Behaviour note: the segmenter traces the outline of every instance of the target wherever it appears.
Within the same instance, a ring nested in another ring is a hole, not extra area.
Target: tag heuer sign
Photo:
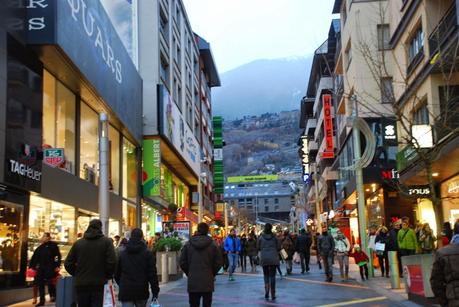
[[[63,164],[65,160],[64,155],[64,149],[62,148],[50,148],[48,149],[44,149],[43,156],[43,162],[50,166],[54,167],[58,167],[62,165]]]

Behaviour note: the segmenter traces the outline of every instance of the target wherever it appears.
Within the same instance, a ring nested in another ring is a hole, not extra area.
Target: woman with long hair
[[[265,299],[269,299],[269,294],[271,290],[271,299],[276,300],[275,278],[276,272],[276,268],[279,264],[279,258],[278,254],[280,250],[280,244],[277,238],[272,232],[272,225],[268,223],[265,225],[263,233],[260,237],[258,241],[258,249],[260,252],[260,264],[263,268],[264,281],[265,287]]]

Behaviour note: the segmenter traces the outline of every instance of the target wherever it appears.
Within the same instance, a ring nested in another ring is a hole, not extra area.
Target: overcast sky
[[[297,56],[304,56],[311,53],[326,39],[332,18],[331,12],[334,0],[183,0],[193,31],[200,35],[210,43],[219,72],[221,73],[257,59],[266,59]]]

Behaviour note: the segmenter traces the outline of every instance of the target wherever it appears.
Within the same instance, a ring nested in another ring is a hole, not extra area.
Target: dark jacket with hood
[[[251,238],[247,239],[246,248],[246,254],[249,256],[257,256],[258,252],[257,247],[257,241],[254,239],[249,239]]]
[[[222,256],[217,246],[211,237],[204,235],[198,235],[191,238],[185,245],[182,250],[180,258],[180,268],[184,271],[188,278],[188,292],[192,293],[197,292],[214,292],[214,279],[223,264]]]
[[[296,243],[296,251],[303,253],[309,254],[312,243],[312,237],[310,233],[304,232],[305,233],[302,232],[298,237]]]
[[[280,243],[276,236],[272,233],[268,234],[264,233],[259,237],[258,244],[258,249],[260,252],[260,265],[262,266],[275,265],[279,265],[279,252],[281,248]]]
[[[37,271],[37,275],[47,279],[55,277],[57,274],[56,269],[60,267],[61,263],[61,255],[57,243],[51,241],[42,244],[35,250],[30,262],[30,267]]]
[[[119,254],[117,269],[115,275],[115,279],[119,287],[119,300],[123,302],[142,300],[147,300],[149,297],[149,284],[151,288],[153,297],[158,297],[159,288],[156,265],[156,260],[153,254],[147,247],[144,241],[139,238],[131,238],[124,248]]]
[[[65,261],[65,268],[70,275],[74,276],[74,283],[75,287],[103,287],[107,280],[113,277],[116,265],[116,253],[112,241],[103,235],[100,227],[90,224],[85,233],[83,238],[75,242],[70,251]]]
[[[451,243],[445,247],[439,249],[436,253],[434,259],[430,281],[433,292],[438,299],[439,299],[442,306],[456,307],[459,306],[459,233],[452,238]]]

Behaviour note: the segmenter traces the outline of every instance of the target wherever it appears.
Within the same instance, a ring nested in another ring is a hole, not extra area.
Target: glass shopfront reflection
[[[18,205],[3,201],[0,201],[0,272],[17,272],[20,270],[21,248],[21,242],[20,238],[23,225],[22,223],[23,215],[23,207]]]

